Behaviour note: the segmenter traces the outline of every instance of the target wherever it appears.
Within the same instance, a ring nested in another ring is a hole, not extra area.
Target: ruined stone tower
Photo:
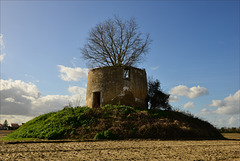
[[[116,104],[126,105],[134,107],[147,108],[147,104],[146,100],[147,94],[147,81],[146,74],[145,70],[140,69],[132,67],[104,67],[100,68],[96,68],[89,71],[88,75],[88,79],[86,95],[86,106],[93,108],[106,105],[107,104],[111,104],[118,105]]]

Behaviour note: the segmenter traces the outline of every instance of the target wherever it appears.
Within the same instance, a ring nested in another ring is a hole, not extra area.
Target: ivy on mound
[[[194,117],[193,115],[175,111],[157,110],[146,110],[136,109],[132,107],[121,105],[107,105],[101,108],[75,107],[66,107],[57,112],[52,112],[41,115],[28,122],[7,136],[9,138],[29,138],[52,139],[128,139],[133,138],[156,139],[224,139],[224,137],[209,123]]]

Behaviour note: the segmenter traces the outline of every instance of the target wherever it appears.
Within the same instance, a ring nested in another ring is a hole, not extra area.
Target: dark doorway
[[[92,107],[95,108],[100,107],[100,92],[93,92],[93,102]]]

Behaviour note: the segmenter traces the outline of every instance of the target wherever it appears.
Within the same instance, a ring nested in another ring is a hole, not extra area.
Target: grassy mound
[[[174,111],[150,110],[140,110],[127,106],[117,105],[119,106],[111,105],[107,105],[103,107],[94,109],[86,107],[79,107],[71,108],[67,107],[57,112],[53,112],[39,116],[21,126],[19,129],[8,135],[8,138],[29,138],[52,139],[125,139],[135,138],[156,139],[223,139],[224,137],[219,133],[217,129],[207,122],[203,121],[188,114]]]

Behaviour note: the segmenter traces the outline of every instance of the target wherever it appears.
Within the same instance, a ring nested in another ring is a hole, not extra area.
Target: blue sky
[[[240,100],[239,79],[239,1],[139,1],[57,1],[9,1],[1,0],[1,58],[1,112],[0,123],[7,119],[11,122],[21,123],[43,113],[58,110],[70,102],[75,103],[77,99],[81,98],[81,104],[85,105],[85,94],[87,79],[87,70],[86,63],[81,57],[80,50],[83,46],[90,30],[98,23],[117,15],[123,19],[135,18],[142,33],[149,33],[152,40],[151,49],[144,62],[137,67],[146,69],[147,75],[160,80],[163,91],[171,94],[171,104],[176,108],[190,112],[218,127],[227,126],[225,127],[240,126],[240,113],[239,104]]]

